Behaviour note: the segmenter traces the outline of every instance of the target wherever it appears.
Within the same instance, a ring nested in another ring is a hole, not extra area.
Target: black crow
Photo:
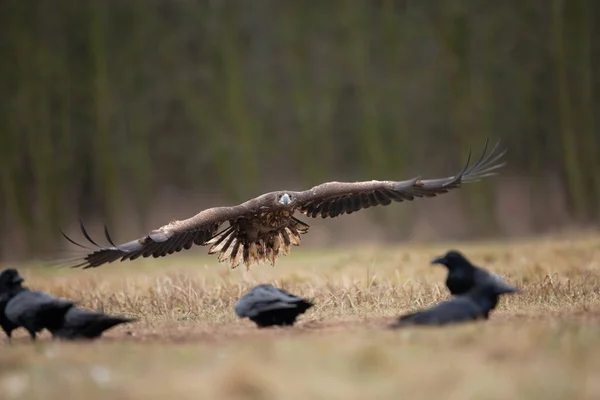
[[[235,306],[235,313],[241,318],[248,318],[255,323],[258,327],[281,326],[292,326],[295,322],[297,316],[303,313],[308,309],[314,305],[311,302],[296,296],[282,289],[280,289],[268,284],[262,284],[253,288],[241,297]]]
[[[5,269],[0,275],[0,325],[7,335],[10,342],[13,329],[14,330],[20,326],[6,318],[5,311],[6,306],[13,294],[13,293],[22,289],[22,283],[24,280],[15,269]]]
[[[28,332],[32,341],[36,339],[36,334],[49,326],[62,323],[65,314],[75,303],[64,299],[60,299],[43,292],[36,291],[32,291],[22,286],[23,279],[15,269],[5,269],[0,275],[0,324],[10,340],[11,336],[13,330],[19,327],[25,328]]]
[[[452,295],[460,295],[465,293],[472,289],[475,285],[484,283],[490,280],[498,281],[502,285],[508,284],[499,276],[474,265],[461,253],[455,250],[450,250],[443,256],[438,257],[432,260],[431,263],[444,265],[448,269],[448,273],[446,281],[446,285]]]
[[[442,325],[472,321],[480,319],[486,319],[489,314],[496,306],[499,296],[503,294],[514,293],[519,292],[516,288],[500,281],[490,280],[474,287],[469,291],[461,295],[457,295],[430,308],[401,316],[391,327],[395,328],[398,327],[414,325]]]
[[[49,326],[48,329],[52,334],[54,338],[71,340],[80,339],[94,339],[100,337],[103,332],[117,325],[124,323],[133,322],[138,319],[107,315],[103,313],[85,310],[77,307],[73,307],[68,310],[62,323],[57,325]]]

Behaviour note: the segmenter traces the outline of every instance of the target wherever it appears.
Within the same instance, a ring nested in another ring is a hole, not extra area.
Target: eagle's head
[[[287,206],[292,204],[293,200],[293,196],[288,193],[284,192],[281,192],[277,194],[277,203],[283,206]]]

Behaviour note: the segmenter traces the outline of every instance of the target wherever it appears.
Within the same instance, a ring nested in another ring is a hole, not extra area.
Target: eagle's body
[[[288,254],[291,247],[300,244],[300,235],[308,232],[310,226],[293,216],[297,212],[311,218],[331,218],[380,205],[386,206],[393,202],[411,201],[423,197],[434,197],[460,187],[463,183],[474,182],[491,175],[505,163],[497,163],[506,151],[495,154],[499,144],[486,156],[487,142],[480,159],[473,165],[469,167],[470,156],[464,169],[456,175],[439,179],[422,180],[418,177],[403,181],[327,182],[304,191],[279,191],[267,193],[238,205],[229,207],[216,207],[205,210],[186,220],[174,221],[150,232],[147,236],[116,246],[105,228],[105,234],[112,247],[101,247],[91,239],[82,225],[82,231],[87,240],[100,248],[96,250],[90,249],[75,242],[65,235],[69,241],[91,251],[82,258],[75,258],[72,267],[92,268],[119,260],[133,260],[139,257],[160,257],[190,248],[194,245],[210,245],[209,254],[219,253],[218,261],[229,259],[233,268],[243,261],[247,268],[252,264],[267,261],[274,265],[279,253]],[[230,225],[223,230],[218,231],[225,222]]]
[[[299,235],[308,231],[309,226],[293,217],[294,210],[292,206],[290,209],[283,209],[272,211],[258,211],[255,218],[240,218],[236,220],[229,221],[229,227],[209,240],[206,244],[211,244],[208,254],[220,253],[218,258],[220,262],[230,258],[232,265],[237,266],[242,259],[247,266],[267,259],[273,264],[279,253],[288,254],[292,245],[299,245],[300,241]]]

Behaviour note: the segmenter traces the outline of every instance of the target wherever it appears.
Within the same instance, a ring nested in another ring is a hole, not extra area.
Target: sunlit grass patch
[[[89,270],[41,270],[32,266],[19,267],[29,287],[80,301],[82,306],[140,318],[140,322],[115,328],[94,343],[53,343],[44,333],[42,342],[32,346],[23,332],[16,333],[15,345],[10,346],[3,340],[0,361],[0,390],[7,390],[13,398],[78,398],[104,398],[143,399],[170,396],[178,398],[310,398],[345,399],[414,397],[419,398],[592,398],[600,396],[600,387],[596,378],[600,372],[600,240],[596,236],[572,240],[539,240],[481,243],[356,247],[325,252],[297,249],[290,256],[279,259],[276,266],[262,265],[232,270],[212,258],[194,252],[173,257],[112,264]],[[415,328],[391,332],[383,329],[396,315],[430,305],[447,297],[444,269],[428,262],[450,248],[459,248],[475,263],[501,275],[524,291],[521,295],[506,296],[488,322],[437,329]],[[232,311],[236,300],[249,288],[265,281],[315,301],[315,306],[301,316],[294,328],[258,329],[247,320],[239,320]]]

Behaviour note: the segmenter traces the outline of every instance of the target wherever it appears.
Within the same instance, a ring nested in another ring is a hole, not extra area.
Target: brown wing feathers
[[[323,200],[312,201],[305,205],[300,207],[299,211],[308,216],[314,218],[320,216],[323,218],[331,217],[332,218],[344,214],[350,214],[357,211],[380,205],[389,205],[393,201],[400,202],[406,200],[413,200],[414,196],[408,194],[395,192],[392,190],[382,188],[359,193],[343,195]]]
[[[295,222],[270,238],[273,242],[269,248],[254,249],[255,243],[243,243],[243,251],[237,237],[233,234],[236,228],[232,226],[217,234],[220,225],[228,221],[232,225],[240,216],[248,219],[259,218],[257,213],[270,212],[273,193],[268,193],[234,207],[217,207],[205,210],[188,219],[171,223],[151,232],[147,236],[119,245],[115,245],[105,226],[105,236],[111,247],[100,246],[90,237],[81,223],[81,229],[84,237],[98,249],[91,249],[76,242],[61,232],[68,241],[89,251],[85,256],[71,259],[70,266],[90,268],[120,260],[134,260],[140,257],[162,257],[198,245],[213,244],[208,253],[221,252],[219,261],[231,256],[235,265],[242,256],[247,266],[256,255],[250,253],[250,249],[258,251],[274,251],[269,256],[273,264],[279,250],[285,254],[289,251],[290,244],[299,245],[299,233],[305,233],[309,226],[292,217]],[[459,187],[464,183],[475,182],[485,177],[495,174],[495,170],[505,165],[498,162],[506,151],[497,152],[500,142],[487,155],[488,140],[479,159],[470,167],[471,153],[463,170],[454,176],[438,179],[423,180],[418,177],[404,181],[328,182],[302,192],[293,192],[297,208],[302,213],[310,217],[334,217],[381,205],[385,206],[395,202],[409,201],[422,197],[433,197]]]
[[[179,232],[172,230],[159,229],[142,238],[137,239],[120,245],[115,245],[106,227],[104,231],[107,240],[113,247],[107,247],[97,244],[88,234],[83,224],[80,221],[80,227],[83,234],[86,239],[98,248],[97,251],[74,241],[61,231],[62,235],[70,242],[84,249],[93,251],[84,257],[74,259],[75,263],[69,266],[75,268],[79,267],[90,268],[96,267],[106,263],[111,263],[118,260],[134,260],[140,257],[146,258],[151,256],[155,258],[181,251],[183,249],[190,249],[194,244],[198,245],[202,245],[212,237],[218,228],[218,223],[208,228],[196,229],[190,229],[185,231]]]
[[[440,179],[422,180],[418,177],[403,182],[379,181],[348,183],[325,183],[301,194],[301,198],[305,196],[307,200],[299,207],[299,211],[308,216],[314,218],[320,216],[324,218],[348,214],[364,209],[380,205],[386,206],[393,202],[412,201],[416,197],[434,197],[459,187],[464,183],[474,182],[480,179],[494,174],[494,171],[505,164],[496,162],[505,154],[506,150],[496,153],[501,142],[497,143],[490,153],[486,155],[488,144],[486,139],[485,147],[478,161],[469,167],[471,159],[471,152],[469,152],[467,163],[461,172],[454,176]]]

